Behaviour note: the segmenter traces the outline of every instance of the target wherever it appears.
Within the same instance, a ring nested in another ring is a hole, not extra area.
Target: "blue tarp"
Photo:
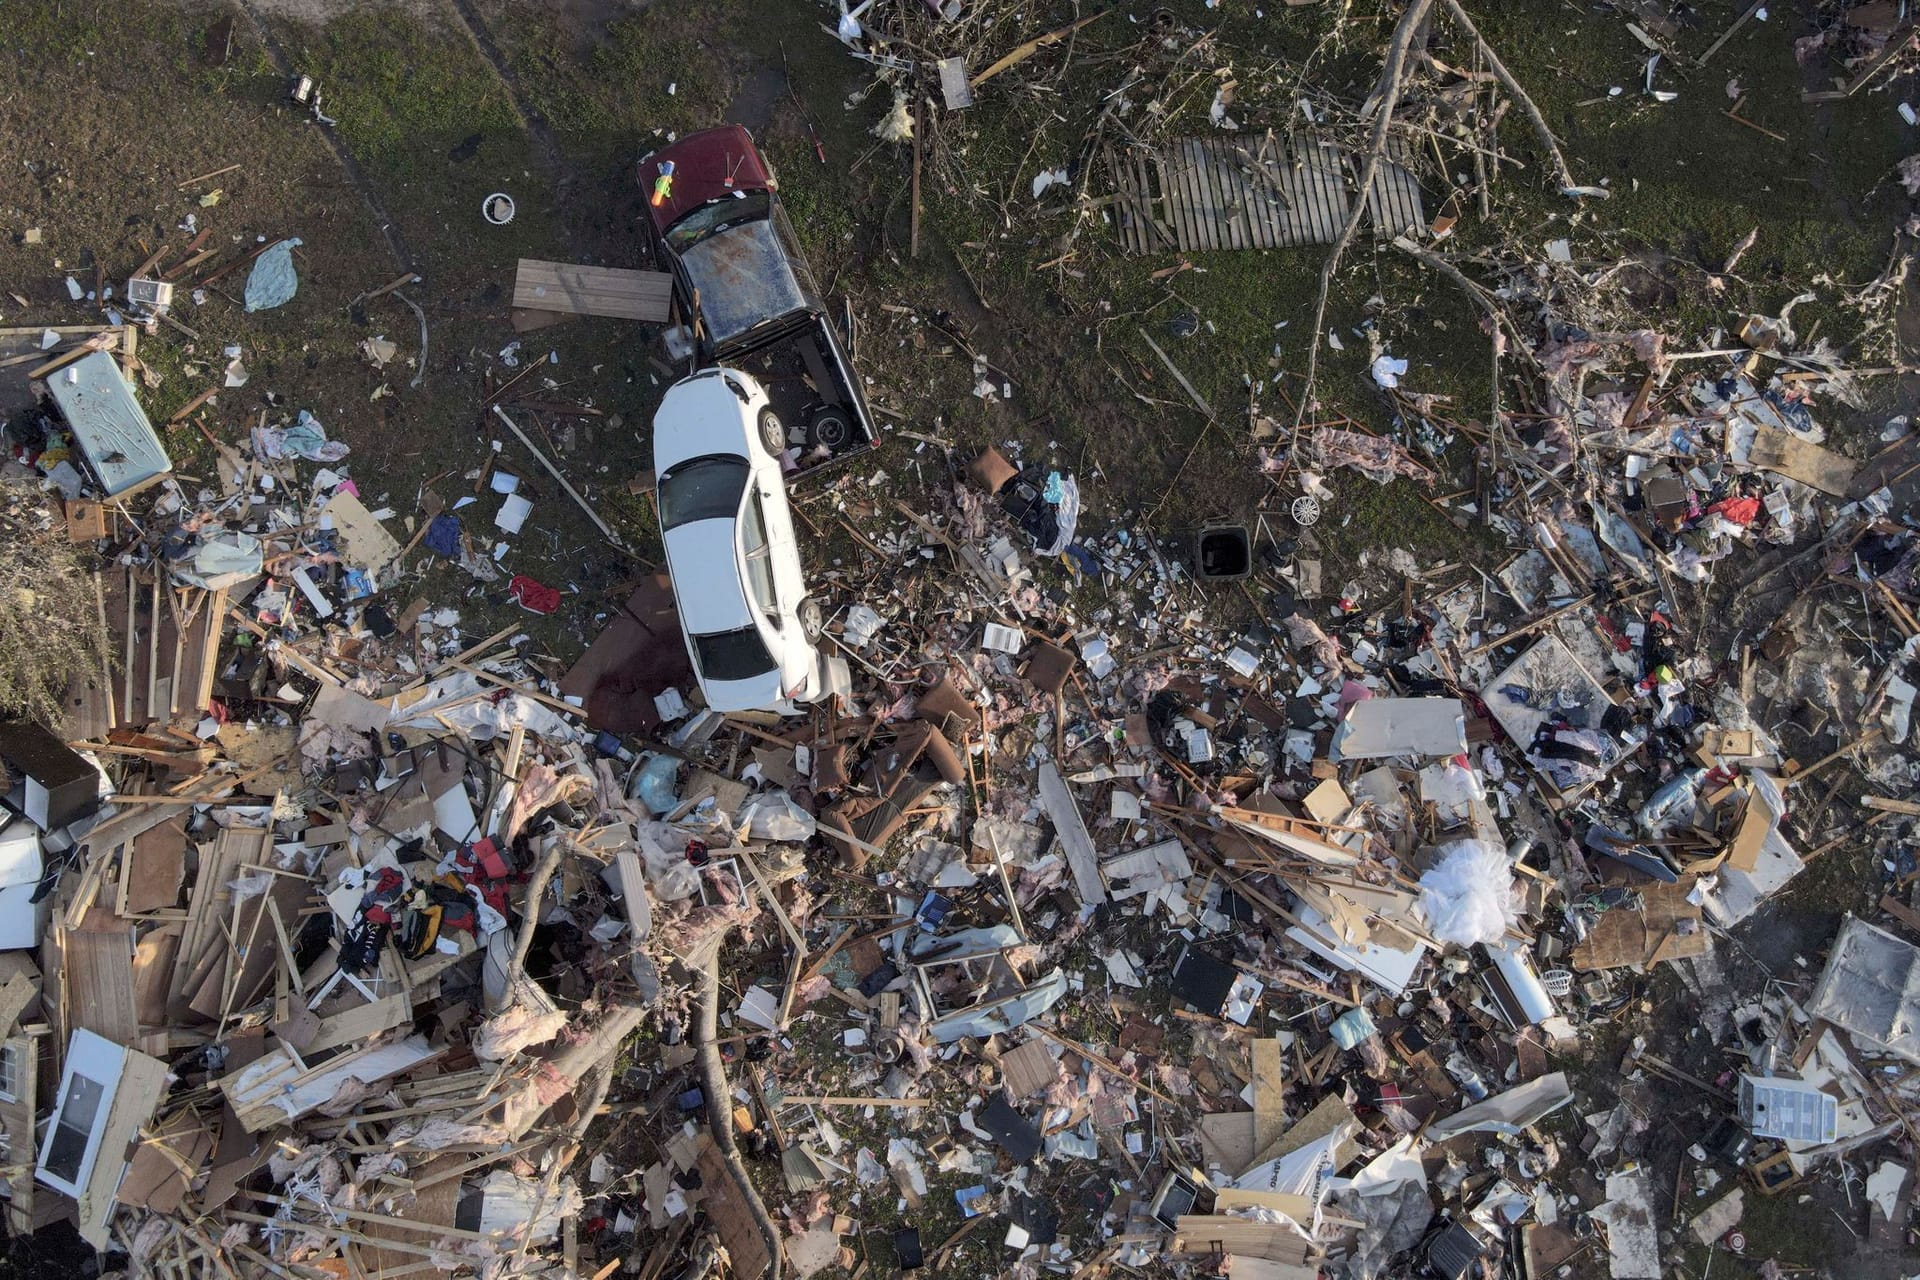
[[[276,243],[256,259],[245,288],[245,309],[248,313],[280,307],[295,296],[298,282],[292,259],[292,250],[303,243],[299,238],[292,238]]]

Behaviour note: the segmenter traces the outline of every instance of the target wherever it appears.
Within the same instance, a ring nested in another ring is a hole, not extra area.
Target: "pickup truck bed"
[[[817,312],[798,317],[782,330],[753,345],[717,352],[715,362],[751,374],[767,391],[774,410],[789,431],[789,444],[800,449],[798,469],[805,471],[861,453],[878,445],[863,408],[856,400],[827,331],[828,319]]]

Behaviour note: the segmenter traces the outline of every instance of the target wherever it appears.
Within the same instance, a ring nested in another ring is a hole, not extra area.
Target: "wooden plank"
[[[1121,240],[1123,253],[1142,254],[1141,225],[1144,219],[1141,196],[1128,173],[1128,166],[1117,148],[1109,144],[1105,152],[1111,184],[1120,198],[1116,208],[1116,227]]]
[[[1240,228],[1245,247],[1251,249],[1264,247],[1260,231],[1258,207],[1260,199],[1253,174],[1245,167],[1231,144],[1223,141],[1219,144],[1221,157],[1221,170],[1232,194],[1237,224]]]
[[[1186,252],[1194,248],[1194,239],[1187,217],[1184,203],[1180,198],[1170,162],[1162,151],[1155,150],[1150,157],[1165,218],[1173,232],[1177,251]]]
[[[520,309],[600,316],[658,324],[668,321],[672,294],[672,277],[669,273],[571,264],[520,258],[516,272],[513,306]]]
[[[1254,1150],[1264,1151],[1279,1139],[1288,1124],[1284,1100],[1284,1057],[1278,1037],[1262,1037],[1250,1043],[1254,1116]]]
[[[1253,243],[1247,210],[1246,194],[1240,183],[1239,165],[1226,142],[1220,139],[1211,139],[1208,148],[1212,157],[1212,175],[1221,195],[1222,208],[1230,238],[1235,248],[1244,250],[1252,247]]]
[[[1131,151],[1132,161],[1135,166],[1147,221],[1143,242],[1145,252],[1153,252],[1161,248],[1177,252],[1181,246],[1168,218],[1164,188],[1157,185],[1159,170],[1152,157],[1142,148]],[[1156,236],[1159,244],[1153,243]]]
[[[1190,211],[1199,249],[1208,251],[1220,248],[1213,212],[1206,197],[1196,162],[1188,146],[1176,141],[1174,145],[1181,186]]]
[[[1900,901],[1891,894],[1884,894],[1878,905],[1881,911],[1892,917],[1916,935],[1920,935],[1920,913]],[[22,981],[18,976],[9,983],[10,988],[14,982]]]
[[[372,1038],[382,1032],[412,1021],[412,1001],[408,992],[402,991],[373,1002],[360,1005],[323,1019],[312,1038],[299,1047],[303,1056],[311,1056],[325,1050]]]
[[[1039,788],[1042,804],[1053,823],[1069,864],[1079,896],[1085,904],[1099,904],[1107,900],[1106,887],[1098,868],[1098,861],[1092,841],[1078,807],[1054,763],[1047,760],[1039,768]]]
[[[168,1012],[169,1022],[186,1022],[190,1016],[190,1003],[217,951],[224,958],[227,946],[221,927],[230,914],[231,892],[229,886],[245,863],[263,861],[271,845],[272,832],[245,828],[223,828],[211,845],[201,846],[199,865],[189,903],[189,913],[172,974]]]
[[[714,1143],[710,1139],[702,1146],[697,1165],[705,1195],[702,1205],[728,1254],[735,1280],[756,1280],[773,1266],[766,1242]]]

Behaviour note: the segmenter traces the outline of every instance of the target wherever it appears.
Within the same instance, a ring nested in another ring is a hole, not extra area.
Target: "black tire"
[[[817,600],[809,596],[802,599],[796,607],[796,614],[804,639],[810,644],[818,641],[824,630],[824,616],[820,605]]]
[[[763,409],[760,414],[758,424],[761,440],[769,452],[778,455],[788,447],[786,428],[771,409]]]
[[[855,433],[854,422],[850,415],[838,408],[829,406],[819,410],[812,418],[810,428],[813,443],[833,451],[837,451],[853,440]]]

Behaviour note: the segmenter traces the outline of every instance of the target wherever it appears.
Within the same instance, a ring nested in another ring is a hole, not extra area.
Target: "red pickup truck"
[[[855,373],[779,202],[776,178],[744,127],[730,125],[693,133],[642,159],[637,174],[647,201],[654,260],[672,273],[682,313],[693,320],[695,367],[724,366],[748,373],[766,389],[776,415],[787,430],[789,457],[803,471],[877,446],[878,433]]]

